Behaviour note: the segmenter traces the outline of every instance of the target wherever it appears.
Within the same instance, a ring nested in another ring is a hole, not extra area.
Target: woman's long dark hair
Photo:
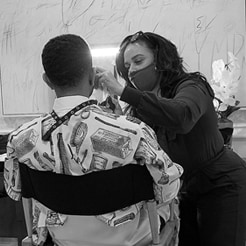
[[[183,60],[180,56],[175,45],[170,41],[162,36],[151,32],[144,32],[144,33],[140,31],[135,34],[127,36],[121,43],[119,52],[116,58],[116,69],[118,73],[126,82],[128,86],[133,86],[129,80],[128,76],[128,72],[124,65],[124,53],[126,48],[129,43],[138,42],[136,41],[144,42],[154,53],[155,57],[156,69],[161,73],[162,79],[160,83],[161,96],[168,98],[171,98],[175,95],[176,89],[181,83],[187,80],[191,79],[199,82],[200,81],[205,84],[211,96],[214,97],[213,92],[204,75],[199,72],[188,72],[183,65]]]

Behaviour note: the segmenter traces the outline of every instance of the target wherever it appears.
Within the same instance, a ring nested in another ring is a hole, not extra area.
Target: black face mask
[[[129,78],[133,85],[138,89],[142,91],[152,91],[155,87],[158,81],[159,75],[158,71],[157,71],[154,63],[153,63],[142,69],[132,73],[129,76]]]

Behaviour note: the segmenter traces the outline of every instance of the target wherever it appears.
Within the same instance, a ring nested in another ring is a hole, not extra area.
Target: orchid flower
[[[235,94],[237,93],[240,76],[240,68],[238,60],[231,52],[228,52],[229,61],[226,65],[222,59],[217,60],[213,62],[212,67],[213,74],[212,79],[210,83],[213,90],[214,90],[215,96],[214,105],[216,110],[220,117],[225,117],[229,116],[229,114],[240,108],[236,106],[240,103],[236,100]]]

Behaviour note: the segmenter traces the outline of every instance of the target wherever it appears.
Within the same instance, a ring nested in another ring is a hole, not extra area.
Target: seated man
[[[7,156],[4,172],[6,193],[13,199],[18,201],[21,197],[21,184],[19,174],[19,165],[27,165],[31,168],[70,175],[85,175],[91,172],[115,168],[129,164],[146,165],[155,182],[156,193],[159,204],[166,204],[177,195],[180,183],[179,178],[183,171],[179,165],[172,162],[158,144],[151,128],[137,119],[104,111],[103,107],[99,106],[95,100],[89,99],[94,88],[95,71],[92,67],[92,59],[90,50],[87,43],[79,36],[68,34],[53,38],[45,45],[42,54],[42,61],[44,69],[43,79],[51,89],[55,90],[57,96],[55,100],[52,113],[45,115],[26,123],[11,133],[7,147]],[[59,214],[33,199],[33,240],[36,245],[41,245],[45,242],[48,231],[56,245],[83,245],[87,246],[112,245],[134,245],[150,234],[149,224],[145,209],[140,203],[118,211],[98,216],[80,216]],[[130,213],[134,213],[132,217],[126,216]]]

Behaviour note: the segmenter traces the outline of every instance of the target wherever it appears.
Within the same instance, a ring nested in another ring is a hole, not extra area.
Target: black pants
[[[232,151],[228,150],[221,158],[211,165],[207,166],[200,171],[186,183],[180,194],[180,213],[181,221],[179,239],[179,246],[246,246],[246,163],[242,160]]]

